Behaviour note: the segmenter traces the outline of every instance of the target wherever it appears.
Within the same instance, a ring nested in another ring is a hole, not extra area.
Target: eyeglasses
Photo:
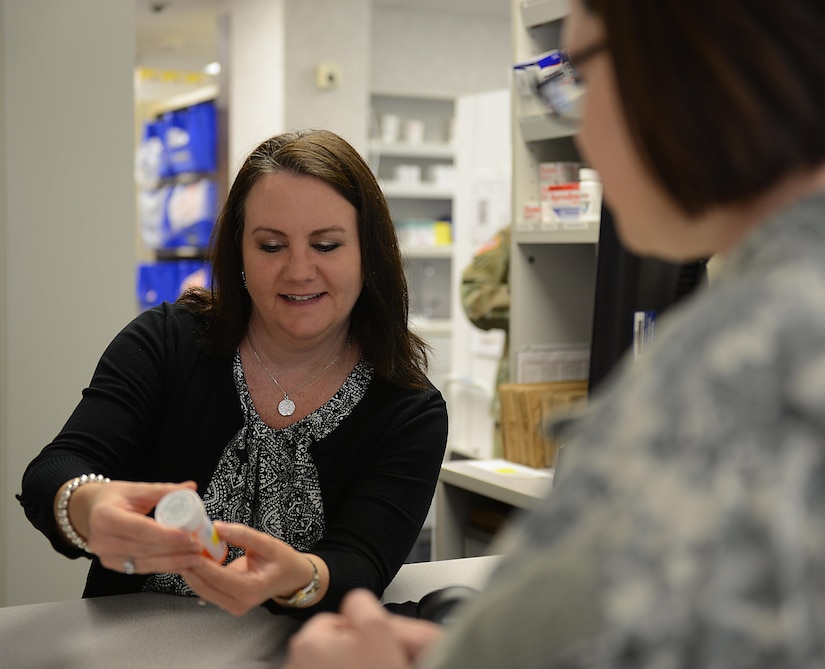
[[[571,54],[566,51],[558,51],[558,62],[537,86],[538,93],[546,105],[549,112],[558,120],[573,125],[577,125],[581,119],[582,102],[587,89],[578,68],[598,54],[607,49],[608,45],[607,41],[601,41],[575,54]]]

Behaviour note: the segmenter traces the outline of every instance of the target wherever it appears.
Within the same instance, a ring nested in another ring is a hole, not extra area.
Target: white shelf
[[[517,244],[562,244],[597,243],[599,236],[599,224],[595,222],[589,222],[586,227],[575,229],[547,230],[513,230],[513,241]]]
[[[453,254],[453,245],[431,246],[406,246],[401,244],[401,251],[404,256],[410,258],[419,258],[423,259],[434,258],[451,258]]]
[[[400,157],[424,159],[446,159],[451,160],[454,158],[455,150],[453,145],[441,143],[427,142],[418,144],[397,142],[399,143],[386,143],[376,140],[370,141],[370,153],[377,155],[391,157]]]
[[[471,522],[472,509],[478,506],[479,498],[497,501],[517,509],[530,508],[546,495],[552,486],[552,470],[532,470],[521,465],[500,460],[459,460],[443,462],[436,491],[435,507],[436,511],[434,559],[438,561],[463,557],[466,552],[465,537],[474,532]]]
[[[455,109],[453,97],[423,95],[389,91],[372,91],[371,96],[372,116],[367,154],[388,204],[393,221],[400,222],[451,220],[456,189],[453,181],[441,176],[442,167],[455,165],[456,148],[452,142]],[[434,231],[431,237],[407,237],[408,244],[401,243],[407,274],[410,305],[420,311],[409,315],[411,326],[432,348],[429,377],[436,387],[442,387],[450,370],[450,340],[453,330],[452,321],[448,319],[424,318],[423,312],[446,316],[452,313],[442,307],[452,304],[451,285],[447,282],[453,259],[453,246],[426,245],[440,239]],[[403,165],[414,165],[421,170],[417,180],[398,180]],[[409,122],[420,122],[425,127],[419,141],[409,141]],[[400,123],[396,133],[382,125],[387,116],[396,116]],[[437,302],[440,308],[430,312],[426,306]],[[434,275],[427,274],[431,264]]]
[[[452,461],[443,463],[439,480],[450,485],[454,485],[483,496],[503,502],[517,508],[528,508],[544,497],[552,486],[553,470],[531,468],[504,460],[470,460],[468,461]]]
[[[452,319],[433,319],[415,315],[410,316],[410,328],[420,335],[435,334],[450,334],[453,328]]]
[[[594,222],[584,227],[553,230],[519,229],[524,223],[523,205],[540,196],[538,167],[541,162],[581,162],[573,137],[575,128],[559,122],[533,105],[513,88],[511,92],[513,108],[513,212],[514,229],[511,240],[510,276],[511,294],[510,325],[510,370],[516,370],[519,352],[537,344],[552,346],[591,341],[599,226]],[[514,63],[530,55],[561,48],[561,21],[569,14],[570,0],[512,0],[512,10]]]
[[[570,0],[523,0],[521,3],[521,10],[522,18],[525,28],[530,28],[563,19],[570,12]]]
[[[173,111],[205,102],[218,99],[219,89],[217,85],[208,85],[203,87],[149,104],[145,107],[145,113],[149,118],[171,111]]]
[[[452,200],[454,196],[454,189],[425,182],[417,184],[408,184],[389,181],[385,181],[382,185],[382,190],[386,198],[411,199],[446,200]]]
[[[576,129],[570,125],[558,121],[549,115],[533,116],[523,117],[519,119],[519,124],[524,141],[529,142],[534,142],[575,136]]]

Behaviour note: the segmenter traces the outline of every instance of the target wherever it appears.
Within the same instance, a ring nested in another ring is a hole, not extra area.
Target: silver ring
[[[134,558],[127,558],[124,562],[123,566],[123,570],[126,575],[134,575],[136,571],[135,563],[134,562]]]

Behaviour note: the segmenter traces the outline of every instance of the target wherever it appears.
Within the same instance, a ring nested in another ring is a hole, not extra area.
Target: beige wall
[[[84,561],[69,561],[53,552],[44,538],[29,525],[14,498],[26,463],[58,432],[88,381],[104,345],[135,312],[134,285],[133,73],[135,24],[133,3],[103,0],[0,0],[1,49],[5,75],[0,92],[4,121],[0,134],[0,192],[5,193],[0,221],[4,282],[0,302],[2,381],[0,449],[3,459],[1,491],[4,519],[0,541],[5,578],[5,605],[79,597],[87,565]]]
[[[370,60],[371,0],[313,0],[309,2],[287,2],[283,0],[236,0],[228,5],[228,85],[229,129],[228,152],[229,174],[233,175],[248,152],[269,136],[285,131],[308,127],[325,128],[341,134],[361,151],[366,151]],[[329,90],[321,90],[315,86],[315,67],[322,62],[331,62],[340,66],[343,74],[341,85]]]
[[[4,602],[6,597],[7,567],[6,552],[3,548],[7,536],[6,527],[7,508],[9,504],[4,477],[8,469],[3,428],[6,423],[6,406],[7,390],[6,375],[2,372],[7,368],[6,347],[6,319],[2,317],[6,312],[6,288],[7,284],[6,273],[7,264],[5,256],[6,201],[5,190],[5,157],[4,142],[5,112],[4,98],[0,95],[0,250],[2,257],[0,264],[0,605]],[[5,57],[4,50],[0,47],[0,92],[5,91]],[[0,42],[4,39],[3,5],[0,1]]]
[[[447,9],[449,3],[445,1],[445,11],[418,9],[416,3],[408,2],[396,6],[376,5],[372,23],[372,51],[371,90],[383,93],[413,94],[451,96],[500,90],[509,87],[509,72],[511,59],[510,18],[452,12]],[[503,5],[509,6],[508,0],[500,0]]]
[[[285,61],[284,38],[284,0],[237,0],[228,4],[227,37],[228,63],[224,64],[226,80],[228,84],[229,127],[228,132],[228,170],[230,179],[235,174],[243,159],[261,140],[284,129],[284,65]]]
[[[285,36],[287,60],[285,129],[291,130],[306,127],[325,128],[340,134],[362,153],[366,153],[367,145],[371,51],[372,0],[315,0],[311,2],[287,2],[286,24],[290,27]],[[342,73],[340,85],[323,91],[315,85],[315,68],[321,62],[339,65]]]

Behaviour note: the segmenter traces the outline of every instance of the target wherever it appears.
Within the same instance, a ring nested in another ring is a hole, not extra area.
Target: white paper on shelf
[[[517,353],[517,373],[516,378],[518,383],[532,383],[566,381],[587,379],[589,367],[589,346],[577,344],[573,345],[553,345],[531,346]]]

